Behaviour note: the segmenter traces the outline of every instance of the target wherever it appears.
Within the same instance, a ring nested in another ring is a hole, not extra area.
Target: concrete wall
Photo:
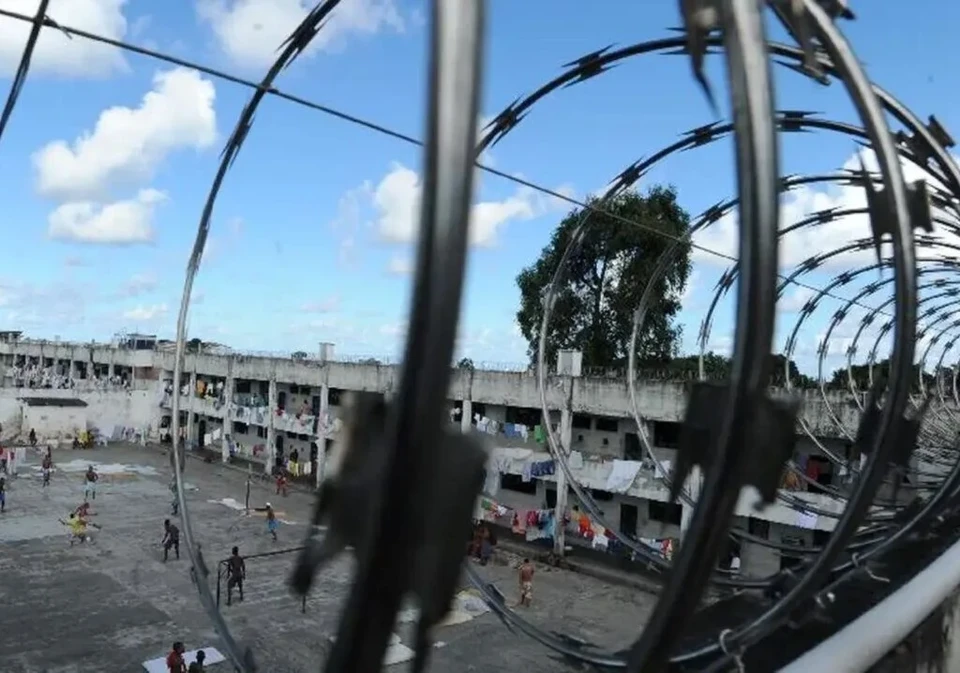
[[[83,409],[88,427],[104,428],[114,426],[143,428],[147,427],[156,428],[160,417],[157,390],[109,391],[34,390],[2,388],[0,392],[0,421],[3,425],[3,439],[8,440],[20,435],[25,438],[31,427],[24,424],[24,405],[19,401],[24,397],[52,397],[81,399],[89,405]],[[42,438],[48,436],[43,424],[35,425],[38,435]],[[49,432],[58,432],[58,420],[51,418]],[[39,423],[35,414],[27,417],[27,422]]]
[[[236,379],[280,382],[318,388],[323,385],[343,390],[392,392],[396,386],[400,368],[393,366],[294,360],[290,358],[195,354],[185,357],[185,371],[226,378],[230,373]],[[548,407],[555,409],[568,408],[576,412],[621,418],[631,417],[633,412],[627,384],[623,379],[603,378],[577,378],[556,376],[550,378],[546,394]],[[451,400],[465,400],[494,405],[539,408],[541,399],[537,377],[531,373],[480,371],[455,369],[448,394]],[[173,371],[175,358],[173,351],[130,351],[97,344],[63,344],[26,341],[14,343],[0,343],[0,354],[69,361],[102,363],[124,366],[151,367],[157,370]],[[644,381],[639,383],[638,407],[645,419],[675,421],[681,420],[690,382]],[[835,424],[818,391],[804,391],[798,394],[803,400],[804,418],[817,436],[838,436]],[[849,427],[856,427],[858,411],[848,394],[838,393],[830,395],[833,412]]]
[[[36,429],[38,436],[44,439],[71,439],[77,436],[87,428],[87,407],[73,406],[32,406],[21,403],[23,418],[21,428],[29,432],[30,428]]]

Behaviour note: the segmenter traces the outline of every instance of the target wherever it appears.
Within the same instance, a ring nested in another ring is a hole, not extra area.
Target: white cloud
[[[814,292],[805,287],[799,286],[795,286],[794,290],[785,292],[784,296],[778,301],[777,308],[782,311],[789,312],[796,312],[802,309],[807,302],[814,297]]]
[[[374,187],[366,186],[364,190],[375,212],[375,229],[383,240],[394,243],[408,243],[415,240],[417,234],[420,196],[422,189],[420,177],[416,172],[396,162],[388,174]],[[529,188],[520,187],[513,195],[501,201],[488,201],[474,204],[471,217],[470,244],[484,247],[496,244],[500,231],[512,222],[531,220],[544,214],[556,206],[557,199],[544,196]]]
[[[842,217],[824,224],[808,225],[781,238],[780,253],[780,268],[792,268],[811,256],[829,252],[856,240],[872,236],[870,223],[866,213]],[[863,187],[852,185],[834,185],[827,188],[802,186],[784,194],[781,200],[781,228],[786,228],[817,212],[831,208],[842,209],[866,208],[866,196]],[[694,239],[699,246],[727,255],[737,256],[737,221],[735,212],[711,225]],[[865,250],[848,252],[830,259],[824,264],[828,267],[848,267],[877,259],[872,247]],[[904,176],[908,183],[921,180],[937,185],[931,176],[910,162],[902,161]],[[729,260],[695,248],[693,254],[694,260],[729,266]],[[869,171],[877,171],[877,159],[871,150],[862,153],[863,166]],[[855,155],[846,161],[843,168],[849,170],[860,170],[860,159]]]
[[[135,297],[152,292],[156,289],[158,282],[156,276],[150,273],[142,273],[134,275],[125,282],[121,288],[120,295],[127,297]]]
[[[34,154],[33,161],[37,171],[37,189],[41,195],[64,201],[100,200],[104,198],[114,184],[127,185],[150,179],[161,162],[172,152],[185,148],[203,149],[211,146],[216,140],[215,91],[212,82],[185,68],[159,72],[153,77],[153,89],[146,94],[137,108],[118,106],[106,109],[100,115],[92,132],[84,133],[72,143],[62,140],[51,142]]]
[[[126,311],[121,316],[127,320],[145,322],[156,320],[165,316],[169,310],[165,303],[150,305],[142,305]]]
[[[104,205],[90,201],[72,202],[61,205],[51,213],[48,219],[48,235],[54,239],[103,244],[130,244],[151,242],[154,236],[153,220],[156,207],[166,199],[163,193],[153,189],[142,189],[134,199],[120,201]]]
[[[301,307],[301,311],[309,313],[329,313],[336,312],[340,306],[340,297],[336,294],[318,301],[312,301],[304,303]]]
[[[124,70],[127,66],[122,51],[112,46],[77,37],[69,37],[59,30],[46,28],[41,31],[31,65],[31,74],[54,74],[75,77],[97,77]],[[47,14],[61,24],[113,39],[122,39],[127,31],[127,22],[122,12],[127,0],[51,0]],[[4,17],[0,22],[0,75],[9,76],[15,73],[31,27],[29,23]],[[0,8],[34,17],[40,0],[0,0]]]
[[[413,260],[407,256],[396,255],[390,259],[387,266],[387,273],[396,276],[405,276],[410,275],[413,271]]]
[[[234,64],[244,68],[261,69],[269,67],[276,60],[279,49],[316,3],[312,0],[197,0],[197,11],[200,18],[211,26],[219,47]],[[343,0],[330,16],[303,55],[311,55],[321,50],[334,51],[342,48],[347,38],[356,35],[374,35],[384,30],[404,32],[405,22],[394,0]]]

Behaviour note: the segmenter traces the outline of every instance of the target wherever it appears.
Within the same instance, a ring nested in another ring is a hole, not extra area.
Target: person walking
[[[279,523],[276,517],[276,515],[269,501],[265,506],[266,515],[267,529],[275,543],[278,539],[277,532]]]
[[[239,590],[239,600],[243,602],[243,582],[245,578],[245,562],[242,556],[240,556],[238,546],[233,546],[231,556],[227,562],[227,573],[228,577],[227,584],[227,606],[231,605],[232,601],[232,591],[235,586]]]
[[[164,536],[161,543],[163,547],[163,562],[168,561],[168,554],[170,549],[174,549],[177,560],[179,560],[179,529],[167,519],[164,522]]]
[[[99,476],[92,464],[90,464],[84,476],[84,500],[96,500],[96,486]]]

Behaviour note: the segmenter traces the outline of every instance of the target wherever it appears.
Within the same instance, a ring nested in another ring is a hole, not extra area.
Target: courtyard
[[[186,559],[162,562],[163,520],[170,515],[169,463],[161,449],[114,445],[89,451],[57,450],[54,455],[57,470],[48,489],[42,489],[37,455],[31,455],[7,488],[7,511],[0,518],[0,669],[4,673],[70,673],[144,671],[143,662],[164,656],[173,641],[183,640],[188,650],[219,645],[218,638],[200,606]],[[318,671],[328,651],[351,576],[352,561],[347,554],[319,574],[304,611],[284,585],[294,557],[293,553],[248,559],[245,601],[221,608],[234,634],[242,644],[252,646],[262,672],[294,673]],[[257,507],[270,500],[282,521],[277,542],[271,540],[261,516],[243,514],[246,477],[240,470],[188,459],[186,480],[194,530],[212,572],[235,544],[245,556],[297,547],[303,538],[312,495],[293,491],[285,498],[275,495],[270,484],[254,482],[250,505]],[[539,567],[535,582],[535,602],[522,612],[537,625],[613,648],[624,647],[637,635],[655,602],[654,596],[567,571]],[[468,614],[437,630],[431,670],[489,672],[513,669],[533,673],[557,671],[558,663],[541,645],[508,631],[492,613]],[[87,464],[97,465],[102,475],[90,520],[102,527],[94,544],[69,546],[66,528],[59,522],[83,500],[83,472]],[[516,558],[504,552],[480,571],[513,602],[516,597]],[[411,645],[410,624],[399,623],[395,632],[403,643]],[[231,671],[228,662],[209,666],[210,671]],[[406,670],[405,663],[385,667],[389,672]]]

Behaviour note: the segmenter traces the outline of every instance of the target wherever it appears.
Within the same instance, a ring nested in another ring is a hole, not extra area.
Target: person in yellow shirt
[[[88,523],[84,517],[75,512],[70,514],[68,521],[59,520],[70,529],[70,545],[73,546],[76,541],[83,543],[89,540],[92,542],[91,534],[88,530]],[[95,524],[89,524],[91,527],[100,528]]]

